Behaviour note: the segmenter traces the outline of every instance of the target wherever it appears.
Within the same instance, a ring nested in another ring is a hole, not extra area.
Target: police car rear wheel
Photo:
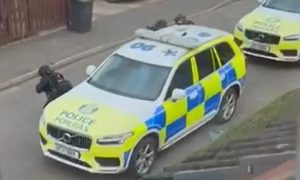
[[[156,156],[157,150],[156,143],[154,139],[152,138],[146,138],[139,143],[135,149],[132,155],[129,170],[132,175],[136,177],[139,177],[148,173],[151,169]]]
[[[236,110],[237,101],[238,97],[237,92],[232,88],[230,88],[225,94],[222,99],[222,100],[219,111],[216,117],[216,120],[214,120],[218,123],[225,123],[229,121],[233,116]]]

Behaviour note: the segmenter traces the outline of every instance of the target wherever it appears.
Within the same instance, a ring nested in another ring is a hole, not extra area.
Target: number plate
[[[270,46],[269,45],[261,44],[263,43],[252,42],[251,44],[251,48],[258,50],[265,51],[269,51],[270,50]]]
[[[56,151],[62,154],[75,159],[79,159],[80,155],[79,152],[76,151],[70,148],[60,144],[55,144],[55,151]]]

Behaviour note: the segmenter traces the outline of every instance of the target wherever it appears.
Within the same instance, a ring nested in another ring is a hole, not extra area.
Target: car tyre
[[[230,121],[235,113],[237,104],[238,97],[238,93],[237,92],[234,88],[231,88],[227,90],[222,99],[219,110],[215,118],[215,122],[221,124],[228,123],[226,122]]]
[[[150,137],[147,137],[138,143],[138,144],[134,150],[130,160],[129,169],[129,171],[130,175],[131,175],[138,178],[150,172],[151,169],[156,158],[157,150],[157,143],[155,139]]]

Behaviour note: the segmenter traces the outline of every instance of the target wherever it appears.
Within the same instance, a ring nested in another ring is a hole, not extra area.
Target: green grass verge
[[[236,126],[231,127],[230,129],[223,134],[220,138],[190,155],[187,159],[192,159],[195,157],[199,157],[206,152],[214,149],[218,149],[226,145],[236,138],[242,138],[250,135],[260,131],[266,127],[269,124],[274,121],[281,120],[288,118],[295,118],[299,117],[300,107],[300,89],[296,89],[285,94],[281,96],[277,99],[256,113],[250,118],[246,119]]]

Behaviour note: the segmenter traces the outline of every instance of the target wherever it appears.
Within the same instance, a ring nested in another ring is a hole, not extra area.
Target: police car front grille
[[[55,125],[48,124],[47,127],[47,131],[48,135],[49,135],[55,139],[69,145],[84,149],[90,149],[92,142],[91,138],[88,137],[71,131],[54,126]],[[64,137],[68,136],[67,137],[67,138]]]
[[[248,39],[259,42],[269,44],[279,44],[280,40],[280,36],[274,35],[267,33],[261,32],[250,30],[245,30],[245,35]]]

